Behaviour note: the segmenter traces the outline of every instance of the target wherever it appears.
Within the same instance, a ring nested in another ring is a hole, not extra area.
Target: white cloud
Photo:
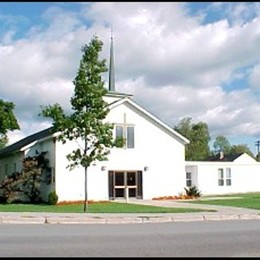
[[[256,90],[259,91],[260,89],[260,63],[258,64],[256,64],[252,70],[249,78],[250,85]]]
[[[28,31],[25,38],[13,41],[11,31],[1,38],[0,53],[0,97],[13,101],[16,105],[16,111],[24,135],[47,125],[46,121],[37,116],[40,105],[52,104],[57,102],[69,109],[69,102],[73,89],[72,81],[75,77],[81,56],[81,46],[89,41],[95,32],[104,43],[102,57],[108,59],[110,43],[110,27],[113,26],[114,38],[116,74],[116,90],[134,94],[134,99],[140,104],[172,126],[176,125],[181,118],[189,116],[195,121],[203,121],[208,124],[212,135],[222,134],[230,136],[238,134],[256,136],[260,135],[260,126],[255,115],[260,113],[259,102],[252,91],[258,87],[260,56],[259,42],[260,36],[260,21],[258,17],[248,20],[244,17],[250,17],[248,6],[243,4],[236,6],[236,12],[227,14],[227,19],[221,19],[213,23],[202,24],[203,15],[189,16],[186,3],[119,3],[106,2],[82,5],[82,11],[78,13],[63,10],[62,6],[49,9],[41,18],[46,24],[35,24]],[[255,88],[250,89],[249,85],[231,92],[225,89],[225,83],[232,83],[232,80],[244,79],[249,76],[249,83]],[[233,20],[243,18],[243,22],[232,23],[228,22],[232,14]],[[222,5],[218,5],[218,9],[222,10]],[[248,68],[246,73],[242,68]],[[226,12],[231,9],[225,8]],[[19,136],[17,131],[14,135]]]

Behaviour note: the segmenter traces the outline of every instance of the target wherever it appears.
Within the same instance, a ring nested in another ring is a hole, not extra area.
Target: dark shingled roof
[[[222,158],[221,158],[220,154],[215,155],[208,158],[206,161],[224,161],[231,162],[233,161],[243,154],[244,153],[238,153],[236,154],[224,154]]]
[[[19,141],[0,150],[0,158],[6,157],[5,156],[18,151],[23,147],[35,141],[46,137],[52,134],[52,127],[50,127],[48,128],[43,130],[29,136]]]

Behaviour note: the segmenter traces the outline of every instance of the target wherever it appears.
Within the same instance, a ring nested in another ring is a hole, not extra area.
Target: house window
[[[134,148],[134,126],[130,126],[116,125],[116,139],[121,139],[121,138],[125,141],[124,144],[124,148]]]
[[[226,186],[231,186],[231,168],[226,168]]]
[[[218,186],[224,186],[224,171],[221,167],[219,170],[218,168]]]
[[[186,185],[187,187],[191,187],[192,185],[192,183],[191,172],[186,172]]]

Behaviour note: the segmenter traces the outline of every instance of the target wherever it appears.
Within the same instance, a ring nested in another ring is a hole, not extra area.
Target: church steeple
[[[105,98],[104,96],[106,102],[109,104],[114,102],[120,99],[125,98],[132,98],[132,95],[130,94],[116,92],[115,87],[115,76],[114,57],[114,50],[113,41],[112,28],[111,30],[111,38],[110,53],[110,57],[109,72],[108,93],[106,93]]]
[[[111,40],[110,53],[110,57],[109,74],[109,86],[108,90],[111,92],[115,92],[115,76],[114,59],[114,54],[113,41],[112,28],[111,30]]]

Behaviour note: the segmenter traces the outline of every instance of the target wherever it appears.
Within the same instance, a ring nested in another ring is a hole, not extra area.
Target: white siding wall
[[[85,196],[85,192],[84,187],[85,187],[84,168],[80,167],[77,167],[70,171],[67,167],[69,165],[69,161],[67,160],[66,155],[72,152],[72,150],[78,148],[78,144],[74,141],[70,141],[65,144],[56,141],[56,192],[58,195],[60,201],[67,201],[84,200]],[[106,172],[102,171],[100,166],[92,166],[88,168],[88,200],[101,200],[108,199],[108,177]],[[83,143],[80,144],[83,146]]]
[[[115,123],[122,123],[126,114],[126,123],[134,125],[135,145],[134,149],[113,148],[109,157],[109,161],[97,162],[95,166],[88,167],[88,200],[109,200],[108,187],[108,171],[142,171],[143,175],[143,199],[150,199],[162,196],[178,195],[182,191],[185,185],[185,164],[184,157],[185,147],[175,135],[150,119],[145,115],[128,104],[124,103],[111,110],[106,120]],[[37,150],[39,152],[47,151],[46,158],[49,158],[49,166],[55,169],[55,182],[50,185],[43,187],[42,191],[46,193],[43,199],[47,200],[48,192],[55,189],[60,201],[68,201],[83,200],[85,191],[84,176],[84,168],[78,167],[71,171],[67,167],[69,163],[66,157],[72,150],[78,148],[78,144],[73,141],[63,144],[50,138],[46,138],[35,143],[30,144],[23,153],[27,156],[35,156]],[[5,168],[5,163],[11,164],[16,162],[18,171],[22,169],[22,157],[12,156],[0,160],[0,164],[1,176]],[[102,166],[106,166],[106,170],[101,170]],[[144,171],[144,167],[148,167],[148,171]],[[81,146],[84,146],[82,141]]]
[[[143,117],[136,111],[131,110],[127,105],[124,104],[114,108],[107,118],[108,122],[123,123],[124,113],[126,114],[126,122],[135,125],[135,149],[113,148],[109,157],[109,161],[98,162],[96,166],[93,166],[88,169],[88,200],[108,200],[108,170],[135,170],[143,171],[143,196],[144,199],[150,199],[156,197],[163,196],[176,195],[184,189],[185,181],[184,145],[164,131]],[[78,147],[75,143],[71,142],[64,145],[56,141],[56,190],[59,196],[59,201],[68,200],[80,200],[84,199],[84,169],[78,167],[72,171],[65,169],[69,162],[65,158],[68,153],[72,151],[72,147]],[[101,166],[106,166],[106,171],[101,171]],[[145,166],[149,167],[148,172],[143,170]]]
[[[110,164],[109,169],[115,170],[116,164],[121,164],[122,169],[128,170],[132,169],[143,170],[145,166],[149,166],[149,170],[143,173],[143,197],[146,199],[161,196],[175,195],[182,191],[185,178],[184,151],[184,145],[183,145],[163,130],[159,125],[155,125],[138,113],[138,111],[134,111],[126,105],[122,105],[122,106],[115,108],[108,118],[109,121],[113,122],[122,123],[124,114],[125,112],[127,123],[134,124],[135,126],[135,149],[114,149],[111,154]]]
[[[191,169],[194,174],[197,174],[197,185],[196,185],[203,195],[225,194],[232,193],[240,193],[260,191],[260,163],[254,162],[250,164],[246,163],[224,162],[188,162],[186,165],[186,170]],[[218,186],[218,169],[221,168],[224,170],[224,186]],[[226,180],[225,176],[226,172],[226,168],[231,168],[231,186],[226,186]],[[192,163],[193,167],[191,168]]]

